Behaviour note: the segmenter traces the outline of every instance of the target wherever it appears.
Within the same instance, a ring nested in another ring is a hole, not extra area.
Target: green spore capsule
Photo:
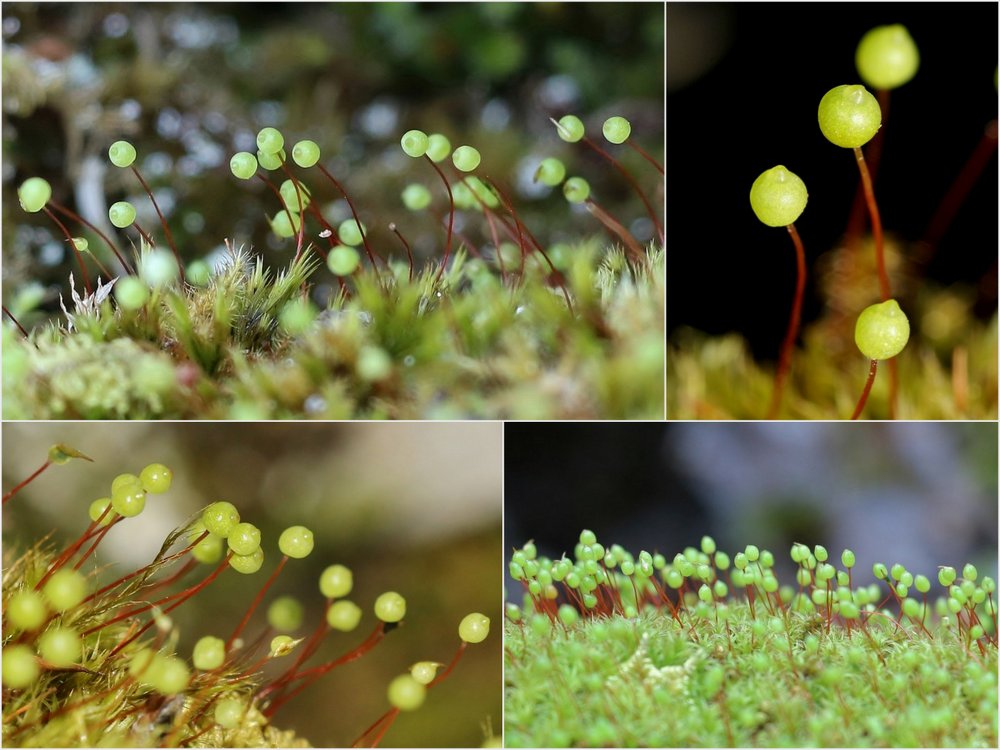
[[[376,600],[374,606],[374,610],[377,617],[384,622],[389,623],[393,623],[401,621],[404,617],[406,612],[406,603],[404,597],[395,592],[390,591],[382,593]]]
[[[401,199],[405,207],[412,211],[419,211],[424,209],[430,205],[432,197],[430,192],[425,186],[415,183],[406,186],[401,194]]]
[[[953,584],[957,576],[956,570],[953,567],[945,566],[939,569],[938,578],[940,584],[947,587]]]
[[[258,160],[254,155],[248,152],[238,152],[231,157],[230,164],[230,168],[233,175],[240,179],[249,180],[255,175],[258,167]]]
[[[856,50],[855,61],[857,69],[863,81],[873,88],[888,90],[896,88],[906,83],[913,78],[919,68],[920,60],[919,50],[905,26],[898,24],[875,27],[864,34]]]
[[[53,574],[43,587],[42,592],[49,605],[57,612],[64,612],[71,609],[81,603],[87,594],[87,585],[86,580],[82,574],[74,570],[62,569]]]
[[[326,615],[327,622],[331,628],[344,632],[348,632],[354,630],[360,622],[363,612],[356,604],[348,600],[341,600],[331,605],[328,609]]]
[[[394,707],[402,711],[412,711],[420,707],[424,701],[427,688],[408,674],[397,676],[390,684],[387,693],[389,701]]]
[[[461,171],[468,172],[475,170],[479,165],[481,161],[481,156],[479,151],[471,146],[464,145],[455,149],[452,158],[455,167]]]
[[[109,220],[116,228],[126,228],[134,223],[136,216],[136,209],[132,204],[126,201],[120,201],[113,204],[109,209]]]
[[[602,132],[606,140],[613,144],[620,144],[625,142],[628,138],[631,132],[631,127],[630,123],[626,118],[619,116],[614,116],[609,118],[603,123]]]
[[[97,521],[100,517],[100,526],[107,526],[114,520],[116,513],[112,510],[105,512],[111,505],[111,498],[99,498],[91,503],[88,510],[88,515],[92,521]]]
[[[577,142],[583,138],[585,131],[582,121],[577,117],[573,115],[566,115],[556,123],[558,136],[564,141],[569,142]]]
[[[160,494],[166,492],[170,488],[172,481],[172,471],[166,466],[160,463],[152,463],[143,468],[139,476],[140,481],[144,490],[149,493],[156,494]]]
[[[909,338],[910,328],[908,320],[895,299],[889,300],[869,306],[859,315],[855,332],[855,340],[858,347],[864,355],[873,360],[884,360],[898,355],[905,346]]]
[[[217,702],[214,712],[215,722],[224,728],[229,729],[237,727],[240,723],[242,719],[244,711],[243,701],[235,698],[227,698]]]
[[[256,141],[259,151],[265,154],[273,155],[279,153],[283,149],[284,143],[283,135],[276,129],[272,127],[265,127],[258,132]]]
[[[286,528],[279,537],[279,549],[283,555],[298,559],[307,557],[312,551],[314,547],[314,539],[312,530],[299,525]]]
[[[332,598],[340,598],[345,596],[350,593],[353,587],[353,575],[351,570],[345,566],[337,564],[329,566],[323,571],[320,577],[319,584],[320,591],[325,597]]]
[[[829,90],[821,100],[818,112],[818,122],[823,135],[835,145],[846,148],[857,148],[868,142],[881,127],[881,112],[878,102],[873,95],[860,85],[842,85]]]
[[[489,635],[490,618],[478,612],[474,612],[467,615],[463,618],[459,626],[458,630],[461,640],[467,643],[478,643],[483,641]]]
[[[227,538],[229,548],[237,555],[252,555],[261,545],[261,532],[257,527],[250,523],[242,522],[236,525],[229,534]]]
[[[13,627],[28,631],[32,631],[44,624],[48,616],[48,609],[42,595],[30,589],[26,589],[12,596],[7,604],[5,613],[8,621]]]
[[[127,518],[139,515],[145,509],[146,494],[140,483],[124,485],[112,490],[112,506],[118,514]]]
[[[304,606],[294,596],[281,596],[274,600],[268,608],[267,617],[269,625],[276,630],[282,632],[291,632],[301,627],[305,614]]]
[[[192,660],[196,669],[204,671],[215,669],[221,666],[225,659],[225,642],[220,638],[212,636],[204,636],[197,641],[193,649]]]
[[[20,689],[28,687],[39,677],[40,669],[36,658],[31,648],[25,645],[13,645],[3,649],[2,656],[2,681],[5,686],[12,689]]]
[[[149,298],[149,288],[141,279],[136,276],[127,276],[115,283],[115,299],[120,307],[125,310],[137,310],[144,305]]]
[[[448,138],[441,134],[436,133],[428,135],[428,144],[426,154],[430,159],[436,163],[443,161],[451,152],[451,144]]]
[[[133,164],[137,155],[135,147],[128,141],[120,140],[113,143],[109,149],[109,158],[113,165],[120,168],[127,168]]]
[[[564,198],[571,203],[577,204],[582,203],[589,198],[591,189],[589,184],[584,178],[578,177],[571,177],[564,182],[563,187]]]
[[[20,204],[23,210],[30,213],[34,213],[42,210],[50,199],[52,193],[50,184],[42,178],[36,177],[31,177],[24,181],[17,191]]]
[[[400,143],[404,153],[413,158],[418,158],[424,155],[427,151],[429,144],[429,139],[426,133],[420,130],[408,130],[402,137]]]
[[[288,211],[283,210],[277,214],[273,219],[269,219],[270,226],[275,235],[280,238],[285,239],[293,237],[297,234],[301,225],[301,219],[300,215],[296,213],[292,213],[290,218]]]
[[[256,158],[260,167],[266,170],[271,171],[279,169],[286,160],[286,152],[282,149],[276,153],[266,153],[262,151],[257,151]]]
[[[311,191],[304,185],[300,182],[296,183],[289,179],[282,182],[279,189],[279,193],[286,207],[292,211],[300,214],[311,203]]]
[[[203,512],[201,520],[208,531],[218,536],[227,537],[240,522],[240,514],[234,505],[225,501],[221,501],[210,504]]]
[[[363,233],[368,229],[354,219],[348,219],[340,223],[338,230],[338,235],[340,239],[344,244],[352,246],[360,245],[363,241]]]
[[[331,272],[339,276],[347,276],[352,274],[356,271],[360,264],[360,255],[357,250],[350,246],[341,244],[331,249],[327,256],[327,266]]]
[[[534,181],[539,182],[550,187],[554,187],[560,184],[565,177],[566,172],[565,165],[558,159],[550,157],[542,159],[534,175]]]
[[[808,194],[804,182],[795,174],[781,164],[761,173],[751,186],[750,201],[752,209],[759,220],[767,226],[781,227],[793,224],[803,212],[808,200]]]
[[[262,567],[264,556],[262,548],[258,547],[254,552],[246,555],[234,554],[229,559],[230,565],[233,569],[240,573],[248,575],[255,573]]]
[[[306,139],[299,141],[293,146],[292,153],[292,160],[299,166],[303,168],[308,168],[314,166],[319,160],[321,155],[321,151],[318,145],[314,141]]]

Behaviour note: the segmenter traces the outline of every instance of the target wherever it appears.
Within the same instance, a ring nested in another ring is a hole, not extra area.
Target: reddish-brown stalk
[[[140,576],[150,568],[150,566],[144,566],[144,567],[125,575],[95,592],[83,600],[84,604],[134,578]],[[186,547],[180,551],[159,561],[160,566],[168,563],[183,556],[189,552],[199,543],[208,536],[209,532],[205,531]],[[161,581],[151,588],[159,587],[166,585],[167,581]]]
[[[960,207],[996,151],[998,142],[998,124],[996,119],[987,124],[982,137],[970,157],[946,192],[944,197],[932,216],[920,245],[922,251],[919,259],[921,263],[926,264],[932,256],[942,238],[954,219]]]
[[[146,243],[148,245],[151,247],[155,247],[156,245],[155,241],[148,232],[145,231],[138,223],[134,221],[132,225],[138,232]]]
[[[52,575],[64,566],[69,559],[91,538],[102,532],[97,530],[100,523],[106,515],[112,509],[110,503],[98,518],[90,523],[87,528],[79,538],[59,555],[36,585],[35,590],[40,590]],[[124,518],[120,516],[112,521],[112,525],[117,523]]]
[[[78,571],[89,557],[91,556],[107,534],[110,531],[114,524],[109,524],[98,533],[93,543],[87,550],[78,560],[73,567],[73,570]]]
[[[259,605],[267,591],[279,574],[289,559],[287,555],[283,555],[281,560],[274,571],[261,588],[242,619],[227,641],[225,645],[227,652],[246,626],[253,613]]]
[[[656,230],[660,243],[665,243],[665,233],[662,225],[648,200],[635,180],[625,167],[600,146],[592,141],[584,135],[581,140],[588,146],[608,161],[626,180],[641,200]]]
[[[282,206],[284,212],[288,218],[290,227],[294,227],[294,221],[293,216],[279,190],[267,179],[258,172],[255,175],[264,182],[275,194]],[[300,214],[299,221],[300,225],[297,234],[297,245],[295,259],[298,260],[301,254],[302,245],[304,233],[304,215]],[[302,199],[299,189],[299,184],[288,170],[286,165],[282,161],[282,166],[289,175],[293,182],[296,188],[296,196],[301,207]]]
[[[869,142],[865,146],[865,159],[873,184],[876,178],[882,150],[886,123],[888,119],[890,90],[878,89],[877,95],[882,116],[882,125]],[[866,200],[863,182],[859,182],[855,194],[851,209],[845,238],[848,249],[852,251],[856,250],[863,228],[866,209]]]
[[[134,274],[135,272],[122,256],[116,247],[104,232],[92,223],[65,207],[50,199],[49,204],[58,211],[72,220],[84,225],[99,236],[113,253],[120,264],[127,274]]]
[[[556,268],[539,242],[522,223],[507,195],[493,179],[487,178],[488,182],[497,192],[505,208],[511,215],[517,228],[519,243],[522,249],[522,273],[525,250],[523,244],[523,234],[526,234],[548,265],[562,292],[570,313],[573,314],[573,305],[568,291],[562,279],[562,275]]]
[[[397,237],[403,245],[406,251],[408,260],[408,280],[412,282],[414,270],[414,261],[410,245],[399,231],[396,224],[394,222],[390,222],[388,227]]]
[[[400,712],[399,708],[393,707],[380,717],[361,734],[351,745],[352,748],[366,747],[373,748],[377,747],[384,735],[392,725]],[[370,740],[366,739],[378,730],[374,737]]]
[[[360,658],[370,651],[383,639],[385,635],[395,624],[390,624],[380,621],[369,636],[362,644],[333,661],[296,673],[286,681],[286,685],[297,680],[302,680],[302,683],[288,693],[275,698],[271,704],[264,709],[263,714],[270,718],[287,702],[315,681],[333,669]]]
[[[165,597],[154,602],[140,606],[122,613],[109,620],[92,627],[80,635],[84,637],[100,630],[109,625],[159,607],[168,602],[177,601],[169,607],[164,609],[164,613],[171,611],[207,586],[226,568],[233,553],[230,551],[225,558],[210,575],[197,584],[182,591]]]
[[[321,173],[328,179],[345,198],[362,237],[362,242],[373,268],[377,271],[377,267],[375,259],[376,255],[372,250],[370,246],[359,216],[352,200],[347,192],[336,178],[319,162],[315,165],[320,169]],[[378,257],[386,268],[389,268],[386,262],[379,254]]]
[[[81,252],[77,249],[72,236],[66,227],[52,212],[46,205],[42,208],[46,214],[57,225],[64,235],[72,248],[78,262],[88,295],[93,292],[92,287],[83,261]]]
[[[587,197],[585,204],[588,211],[604,225],[612,235],[617,236],[623,242],[635,261],[641,262],[643,258],[643,252],[638,243],[621,223],[592,199]]]
[[[445,251],[436,281],[440,280],[450,256],[454,221],[455,208],[453,194],[449,183],[444,174],[434,161],[424,153],[424,157],[438,174],[446,189],[449,200],[449,217],[447,230]]]
[[[163,579],[147,584],[143,587],[147,594],[171,585],[182,578],[199,564],[197,560],[191,558],[175,573]]]
[[[21,490],[44,472],[48,467],[52,465],[52,461],[47,459],[42,465],[29,476],[4,495],[2,499],[2,504],[5,504]],[[4,307],[4,312],[7,312],[6,307]],[[23,328],[20,329],[24,332]]]
[[[18,329],[24,338],[28,339],[28,332],[5,305],[2,308],[3,312],[14,324]],[[3,502],[6,503],[7,497],[5,494]]]
[[[851,420],[857,420],[863,410],[871,390],[877,371],[877,360],[872,359],[870,365],[869,374],[860,398],[851,417]]]
[[[787,229],[793,241],[796,253],[797,271],[796,289],[788,327],[780,352],[779,360],[771,402],[767,415],[767,419],[773,419],[777,416],[780,406],[785,380],[790,369],[794,345],[798,332],[801,316],[801,311],[806,281],[806,264],[804,250],[802,242],[794,224],[788,224]]]
[[[399,708],[393,707],[379,718],[352,743],[351,748],[364,747],[377,747],[382,738],[394,722],[400,712]],[[429,690],[447,678],[459,661],[467,646],[467,642],[462,640],[452,660],[443,673],[435,677],[431,682],[426,685],[426,689]],[[366,740],[377,730],[377,734],[370,741]]]
[[[167,614],[183,604],[206,587],[226,569],[233,554],[230,550],[226,557],[214,571],[199,583],[167,599],[179,597],[179,601],[164,609],[162,613]],[[107,658],[110,659],[129,644],[138,638],[157,621],[153,618],[138,630],[135,635],[123,640],[109,653]]]
[[[874,193],[872,178],[866,164],[862,149],[855,146],[854,153],[858,166],[872,226],[872,230],[874,239],[880,291],[882,303],[888,300],[892,297],[891,287],[885,263],[883,233],[880,215]],[[895,419],[898,385],[898,365],[894,359],[889,362],[890,377],[889,390],[888,415],[890,419]]]
[[[301,185],[288,167],[286,162],[282,160],[281,165],[282,169],[288,176],[292,182],[296,192],[296,196],[299,208],[300,218],[300,226],[297,233],[297,243],[295,260],[298,260],[301,256],[305,225]],[[294,223],[291,222],[291,214],[289,213],[290,226],[294,227]]]
[[[671,614],[678,623],[682,625],[678,610],[680,608],[675,606],[654,575],[650,580],[652,581],[662,601],[666,603],[671,612]]]
[[[150,199],[158,216],[165,233],[168,243],[175,257],[179,272],[182,284],[185,280],[184,271],[184,265],[175,245],[170,228],[163,215],[148,185],[134,164],[130,168],[142,185]],[[147,242],[151,242],[147,237]]]
[[[624,142],[653,166],[661,175],[665,175],[665,171],[664,167],[642,148],[637,145],[630,139]]]

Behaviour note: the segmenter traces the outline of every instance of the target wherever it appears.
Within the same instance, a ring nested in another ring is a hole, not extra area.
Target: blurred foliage
[[[367,270],[355,278],[356,296],[339,295],[323,313],[312,310],[300,331],[281,321],[291,293],[304,284],[314,266],[308,253],[273,279],[248,254],[237,250],[206,287],[176,286],[155,290],[143,307],[130,311],[86,296],[66,324],[38,326],[25,340],[10,327],[4,328],[4,416],[11,419],[302,418],[326,419],[591,418],[663,418],[663,251],[649,250],[649,255],[633,263],[619,250],[602,257],[595,243],[572,250],[562,286],[548,286],[548,266],[535,255],[528,258],[524,280],[511,289],[485,261],[458,256],[440,280],[433,266],[409,281],[407,266],[395,265],[392,276]]]
[[[997,363],[997,313],[985,323],[974,312],[975,289],[959,285],[943,288],[920,278],[904,264],[897,248],[886,246],[889,271],[897,271],[894,284],[898,297],[908,299],[906,311],[911,327],[910,341],[897,359],[899,371],[898,419],[996,419],[997,413],[998,376]],[[778,417],[796,419],[846,419],[852,414],[867,377],[869,361],[856,349],[853,312],[872,302],[867,295],[874,272],[874,254],[869,244],[854,249],[840,248],[821,263],[817,284],[826,303],[823,315],[799,334],[804,345],[795,350]],[[676,330],[667,348],[667,416],[674,419],[763,419],[774,385],[774,367],[755,360],[745,339],[737,333],[712,337],[689,328]],[[883,361],[861,418],[884,419],[888,414],[889,366]]]

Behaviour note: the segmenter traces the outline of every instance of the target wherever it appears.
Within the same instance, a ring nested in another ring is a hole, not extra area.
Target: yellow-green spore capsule
[[[751,206],[755,214],[762,223],[772,227],[783,227],[794,223],[804,211],[808,198],[808,194],[804,182],[795,174],[782,165],[778,165],[760,174],[753,184],[750,193]]]
[[[873,360],[882,360],[891,358],[900,353],[908,341],[910,330],[909,322],[896,300],[892,299],[866,307],[859,316],[856,326],[855,337],[856,344],[863,354]]]

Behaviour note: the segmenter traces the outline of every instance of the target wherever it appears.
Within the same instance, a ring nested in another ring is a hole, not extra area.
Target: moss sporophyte
[[[263,185],[275,198],[270,230],[295,248],[287,268],[274,274],[249,252],[227,241],[228,258],[213,270],[202,259],[185,264],[163,214],[136,165],[137,150],[127,141],[115,141],[107,153],[113,166],[131,170],[153,203],[169,250],[160,249],[155,231],[137,226],[135,205],[121,200],[108,208],[113,226],[138,232],[136,257],[128,261],[112,239],[56,200],[48,182],[35,176],[24,180],[17,193],[27,214],[46,213],[75,252],[79,273],[70,276],[70,304],[61,299],[65,320],[27,328],[17,319],[33,313],[27,297],[3,311],[19,330],[4,327],[4,415],[15,418],[303,417],[454,417],[458,416],[663,417],[663,219],[646,192],[659,189],[663,167],[637,143],[628,121],[616,115],[603,123],[607,148],[586,137],[581,119],[568,115],[554,124],[561,140],[582,143],[607,163],[642,203],[647,217],[617,217],[598,202],[597,191],[554,156],[539,158],[534,182],[562,190],[580,238],[604,230],[611,241],[553,242],[539,239],[520,216],[505,185],[486,169],[487,156],[471,144],[453,145],[445,135],[410,129],[399,140],[403,154],[427,163],[432,183],[406,185],[400,196],[406,211],[431,213],[441,224],[440,259],[419,269],[402,223],[384,223],[355,203],[345,182],[329,170],[316,140],[290,142],[273,126],[259,131],[254,152],[235,152],[228,165],[235,178]],[[333,220],[323,204],[342,197],[350,215]],[[75,236],[68,225],[78,225],[90,238]],[[406,259],[389,258],[391,242]],[[645,189],[632,172],[645,169]],[[644,247],[632,231],[649,240]]]
[[[5,746],[105,746],[288,747],[308,745],[294,731],[277,729],[272,723],[282,706],[306,689],[323,690],[322,677],[344,665],[366,657],[404,622],[407,610],[405,596],[393,591],[382,593],[367,612],[348,598],[353,588],[352,570],[337,563],[326,568],[320,577],[318,594],[325,598],[324,614],[306,636],[288,636],[304,626],[304,606],[292,596],[275,596],[267,608],[267,628],[254,623],[253,616],[286,566],[321,550],[322,544],[306,526],[290,526],[276,540],[280,559],[231,632],[207,632],[196,641],[190,654],[178,652],[179,633],[170,613],[195,599],[205,606],[211,587],[225,586],[225,577],[261,571],[273,544],[229,502],[217,501],[168,535],[150,563],[106,583],[86,565],[110,530],[140,513],[171,487],[171,469],[155,462],[136,474],[118,474],[105,497],[90,504],[90,522],[77,539],[58,551],[45,540],[20,551],[5,544],[3,584],[3,738]],[[376,747],[401,711],[417,710],[431,689],[451,674],[469,643],[480,643],[489,636],[489,617],[472,612],[448,633],[459,643],[447,667],[438,673],[439,662],[422,662],[386,687],[388,710],[352,742],[355,747]],[[352,632],[360,626],[371,628],[367,636],[336,658],[317,664],[307,663],[332,632]],[[4,495],[4,505],[48,467],[86,456],[66,446],[54,446],[41,468]]]
[[[822,174],[793,173],[799,153],[786,153],[782,163],[747,179],[751,210],[764,225],[788,229],[796,255],[796,276],[789,319],[772,377],[749,361],[746,351],[737,352],[725,341],[699,343],[692,337],[690,351],[672,350],[668,355],[669,417],[777,417],[793,413],[801,418],[862,417],[880,361],[887,362],[887,383],[876,414],[893,420],[903,409],[908,418],[922,416],[930,404],[952,401],[947,416],[966,416],[972,390],[983,396],[976,416],[996,415],[996,319],[982,326],[976,343],[950,336],[953,351],[929,338],[958,311],[944,299],[939,310],[915,310],[918,284],[905,273],[925,265],[973,181],[996,150],[995,119],[929,225],[928,238],[914,249],[912,258],[887,258],[887,243],[875,191],[875,175],[885,137],[892,143],[892,130],[908,126],[901,122],[885,127],[891,90],[904,85],[918,73],[921,55],[904,25],[874,27],[863,36],[856,48],[855,65],[862,82],[834,86],[817,98],[816,123],[825,140],[852,153],[859,171],[859,182],[842,249],[818,269],[827,317],[803,334],[804,349],[794,361],[808,276],[805,246],[794,224],[804,212],[822,208],[808,203],[807,185],[821,184]],[[858,399],[858,389],[844,373],[859,362],[850,343],[848,327],[854,328],[857,347],[868,361],[868,377]],[[921,351],[905,350],[911,326],[907,312],[920,315],[925,326],[915,325],[914,332],[926,335]],[[969,350],[975,348],[981,362],[979,380],[970,379]],[[861,240],[866,220],[871,229],[871,255],[861,258]],[[934,354],[951,355],[953,372],[938,363]],[[901,353],[904,357],[905,379],[897,371]],[[953,331],[970,329],[971,325],[953,322]],[[771,388],[767,407],[761,406],[767,385]],[[950,380],[951,392],[935,393]],[[794,404],[784,397],[790,388]]]
[[[789,554],[795,567],[794,580],[778,581],[773,553],[751,544],[732,556],[717,548],[711,536],[671,557],[642,550],[637,556],[616,544],[604,546],[593,532],[584,530],[571,558],[545,559],[531,542],[511,554],[508,572],[523,588],[523,602],[505,605],[505,742],[508,747],[862,746],[995,747],[997,743],[997,646],[995,581],[967,563],[960,571],[946,565],[924,576],[899,564],[874,563],[870,585],[852,550],[844,549],[837,562],[822,545],[793,544]],[[933,580],[942,587],[940,596],[928,599]]]

